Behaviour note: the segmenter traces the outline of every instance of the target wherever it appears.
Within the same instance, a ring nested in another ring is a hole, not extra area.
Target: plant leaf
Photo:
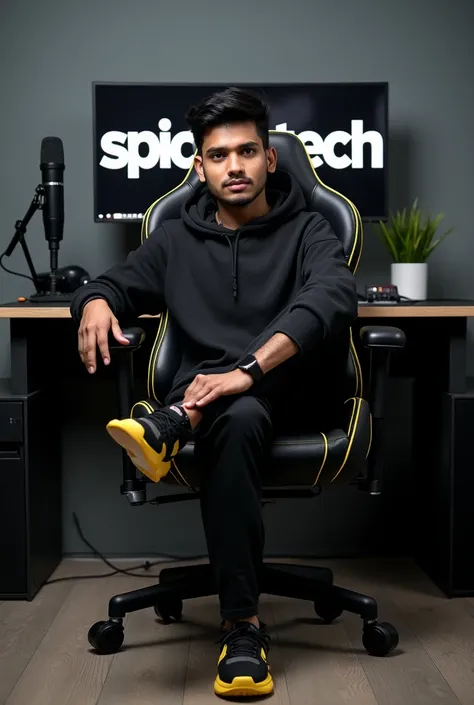
[[[395,262],[411,263],[416,262],[425,262],[431,253],[453,229],[452,227],[435,240],[436,233],[444,217],[442,213],[433,218],[427,217],[423,223],[421,209],[418,205],[418,197],[413,202],[409,210],[405,207],[395,212],[390,211],[387,223],[379,221],[375,228],[377,236],[385,246]]]
[[[376,225],[376,232],[381,241],[385,245],[389,252],[393,257],[396,262],[397,260],[397,250],[394,243],[392,234],[390,232],[382,221],[380,221],[377,228]]]

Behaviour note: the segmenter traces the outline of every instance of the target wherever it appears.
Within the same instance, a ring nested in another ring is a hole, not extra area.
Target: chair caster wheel
[[[111,654],[119,651],[124,641],[124,630],[122,624],[110,620],[108,621],[100,621],[94,624],[90,629],[88,633],[88,640],[90,645],[100,654]]]
[[[397,647],[399,640],[399,636],[397,631],[394,626],[386,622],[364,625],[364,630],[362,640],[364,647],[369,654],[375,656],[385,656]]]
[[[336,619],[343,613],[343,609],[336,603],[329,601],[314,601],[314,609],[316,613],[322,620],[326,624],[330,624]]]
[[[182,617],[183,602],[179,597],[172,593],[170,594],[165,594],[160,597],[154,607],[155,614],[162,620],[163,624],[169,624],[173,621],[180,621]]]

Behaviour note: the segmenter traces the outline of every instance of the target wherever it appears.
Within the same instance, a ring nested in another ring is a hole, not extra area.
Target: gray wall
[[[446,224],[456,231],[430,261],[430,295],[474,298],[472,212],[473,179],[470,162],[474,153],[472,64],[474,51],[470,33],[474,23],[474,4],[469,0],[386,0],[333,1],[313,0],[238,2],[176,0],[172,2],[83,0],[79,3],[49,0],[39,3],[3,0],[0,13],[1,141],[0,205],[3,223],[0,246],[2,251],[12,235],[14,222],[25,213],[39,179],[38,163],[41,139],[48,134],[63,138],[66,161],[66,225],[59,263],[82,263],[94,276],[123,257],[137,231],[115,225],[103,226],[92,223],[92,136],[91,81],[194,81],[198,82],[279,81],[390,81],[390,202],[393,209],[417,197],[426,210],[447,213]],[[84,384],[66,383],[58,425],[63,421],[64,483],[64,551],[83,551],[71,521],[71,512],[76,510],[90,539],[106,553],[201,553],[205,551],[197,506],[131,509],[118,494],[120,455],[104,433],[104,423],[115,413],[113,396],[107,384],[85,379]],[[269,552],[352,553],[364,546],[376,548],[378,508],[367,498],[334,490],[310,505],[285,503],[267,509]],[[390,260],[367,228],[365,251],[358,274],[360,284],[388,280]],[[49,260],[39,213],[29,227],[28,241],[39,271],[48,269]],[[7,302],[31,290],[28,282],[0,272],[0,299]],[[8,323],[0,322],[0,377],[9,375]],[[6,264],[26,272],[20,249]],[[290,520],[298,511],[304,522],[298,530]],[[87,405],[78,399],[80,390],[88,392]]]

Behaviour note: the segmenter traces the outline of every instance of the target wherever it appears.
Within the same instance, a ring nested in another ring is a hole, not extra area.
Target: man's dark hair
[[[269,147],[268,106],[264,97],[252,90],[234,87],[229,87],[223,91],[215,93],[207,97],[199,104],[190,108],[186,116],[187,122],[192,132],[198,153],[201,155],[205,132],[210,128],[231,123],[252,121],[256,124],[257,133],[261,137],[265,150]]]

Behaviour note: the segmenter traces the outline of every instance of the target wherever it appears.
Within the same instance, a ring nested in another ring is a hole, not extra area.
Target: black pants
[[[225,408],[196,439],[196,451],[201,469],[200,489],[202,518],[211,565],[218,588],[222,618],[233,619],[252,616],[258,613],[259,584],[261,577],[264,543],[264,529],[261,505],[261,470],[268,456],[273,436],[273,427],[268,406],[264,401],[253,396],[245,395],[228,401]]]
[[[335,400],[333,387],[329,397],[324,384],[328,370],[323,364],[324,375],[314,374],[309,378],[307,370],[299,358],[293,358],[271,372],[258,384],[242,395],[219,398],[203,410],[203,418],[195,438],[195,454],[201,468],[200,488],[202,517],[211,566],[218,589],[222,618],[232,620],[257,614],[263,563],[264,543],[265,539],[261,500],[261,473],[267,461],[275,433],[282,431],[313,429],[318,421],[314,408],[325,409],[321,424],[330,423],[330,402]],[[185,390],[175,390],[172,401],[182,400]],[[315,358],[308,364],[314,373]]]

